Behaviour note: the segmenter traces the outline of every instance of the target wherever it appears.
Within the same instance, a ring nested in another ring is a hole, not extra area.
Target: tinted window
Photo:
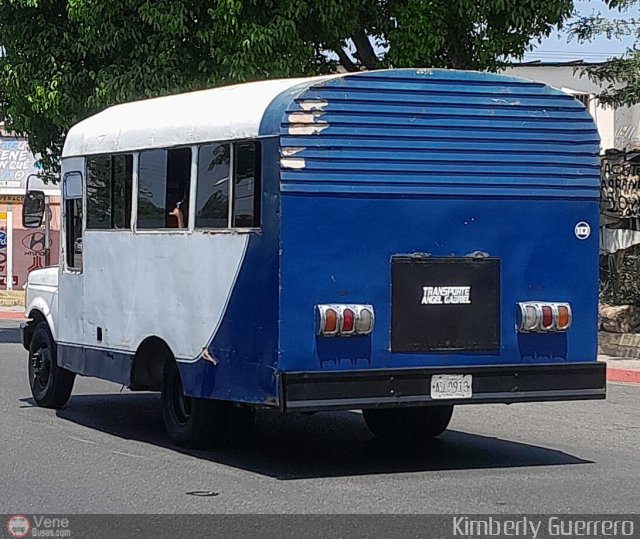
[[[229,179],[230,157],[230,146],[227,142],[222,144],[212,144],[204,145],[199,148],[198,161],[198,171],[196,205],[196,219],[195,223],[197,227],[214,228],[227,228],[229,224]]]
[[[82,270],[82,199],[71,199],[65,201],[65,208],[66,220],[65,224],[66,230],[66,249],[65,256],[67,267],[70,269]]]
[[[87,163],[86,183],[87,203],[87,228],[92,229],[111,228],[112,197],[111,182],[111,156],[96,156],[88,158]]]
[[[64,217],[63,221],[64,235],[64,255],[65,265],[67,269],[78,270],[82,271],[82,235],[83,207],[82,190],[76,187],[82,185],[82,175],[78,172],[73,171],[66,174],[63,179],[64,185]]]
[[[258,145],[254,142],[242,142],[234,144],[234,168],[233,209],[233,227],[260,227],[259,216],[259,210],[260,192],[258,163],[259,159]]]
[[[153,150],[140,153],[139,158],[137,228],[165,228],[166,177],[166,150]]]
[[[112,157],[113,201],[112,228],[121,229],[129,229],[131,225],[132,184],[133,155],[118,155]]]
[[[106,155],[89,157],[87,161],[87,229],[100,229],[129,228],[130,224],[131,210],[132,155],[123,155],[111,156]]]
[[[167,211],[166,216],[165,226],[169,228],[183,228],[188,225],[190,180],[191,172],[191,148],[180,148],[167,151],[167,176],[165,206]]]
[[[138,212],[137,223],[138,228],[185,228],[188,223],[188,203],[191,168],[191,148],[180,148],[171,150],[153,150],[140,153],[139,162],[139,169]]]

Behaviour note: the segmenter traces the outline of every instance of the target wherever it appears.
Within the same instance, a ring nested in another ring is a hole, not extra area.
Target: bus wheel
[[[453,405],[446,406],[432,406],[385,409],[365,409],[362,413],[368,427],[374,435],[387,439],[419,441],[429,440],[443,433],[446,429],[451,419],[453,411]]]
[[[31,338],[29,350],[29,362],[28,369],[30,386],[33,398],[38,406],[49,408],[59,408],[65,405],[69,399],[72,391],[75,378],[75,374],[58,366],[57,359],[57,348],[46,322],[39,322],[36,327]]]
[[[184,395],[182,384],[177,364],[173,359],[168,359],[163,370],[162,393],[163,417],[166,429],[170,437],[178,446],[193,448],[224,447],[237,445],[246,440],[252,429],[254,420],[254,410],[247,408],[238,408],[231,402],[189,397]]]

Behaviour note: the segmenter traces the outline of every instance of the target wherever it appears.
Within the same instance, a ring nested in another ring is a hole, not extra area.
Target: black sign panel
[[[500,349],[499,311],[500,301],[500,272],[499,259],[462,257],[440,258],[421,258],[398,255],[391,260],[392,289],[391,352],[407,353],[473,351],[495,351]]]

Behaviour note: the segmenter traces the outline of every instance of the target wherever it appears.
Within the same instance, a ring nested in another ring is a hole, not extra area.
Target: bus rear
[[[280,134],[280,230],[278,399],[282,410],[363,409],[371,430],[384,435],[411,416],[446,426],[453,404],[605,398],[605,366],[597,361],[597,342],[599,141],[595,125],[582,104],[570,96],[532,81],[481,73],[420,70],[394,70],[333,79],[309,86],[285,107]]]

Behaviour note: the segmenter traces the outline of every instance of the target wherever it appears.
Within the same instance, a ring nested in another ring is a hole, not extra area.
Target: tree
[[[605,36],[611,39],[617,39],[629,36],[635,37],[635,42],[620,58],[613,58],[604,63],[586,67],[584,71],[595,82],[603,85],[603,90],[598,97],[601,102],[614,106],[632,105],[640,102],[640,17],[635,10],[636,16],[612,19],[607,19],[600,14],[582,17],[569,24],[570,33],[580,42],[590,41],[599,36]],[[613,8],[617,8],[623,13],[628,13],[634,8],[640,6],[640,0],[609,0],[608,5]]]
[[[32,150],[41,154],[45,171],[56,173],[64,134],[73,123],[114,103],[247,80],[320,74],[336,71],[339,66],[348,71],[389,67],[437,67],[496,70],[506,57],[520,57],[530,46],[531,40],[543,38],[571,14],[574,0],[123,0],[114,3],[101,0],[0,0],[0,40],[5,52],[0,58],[0,116],[8,128],[27,136]]]

